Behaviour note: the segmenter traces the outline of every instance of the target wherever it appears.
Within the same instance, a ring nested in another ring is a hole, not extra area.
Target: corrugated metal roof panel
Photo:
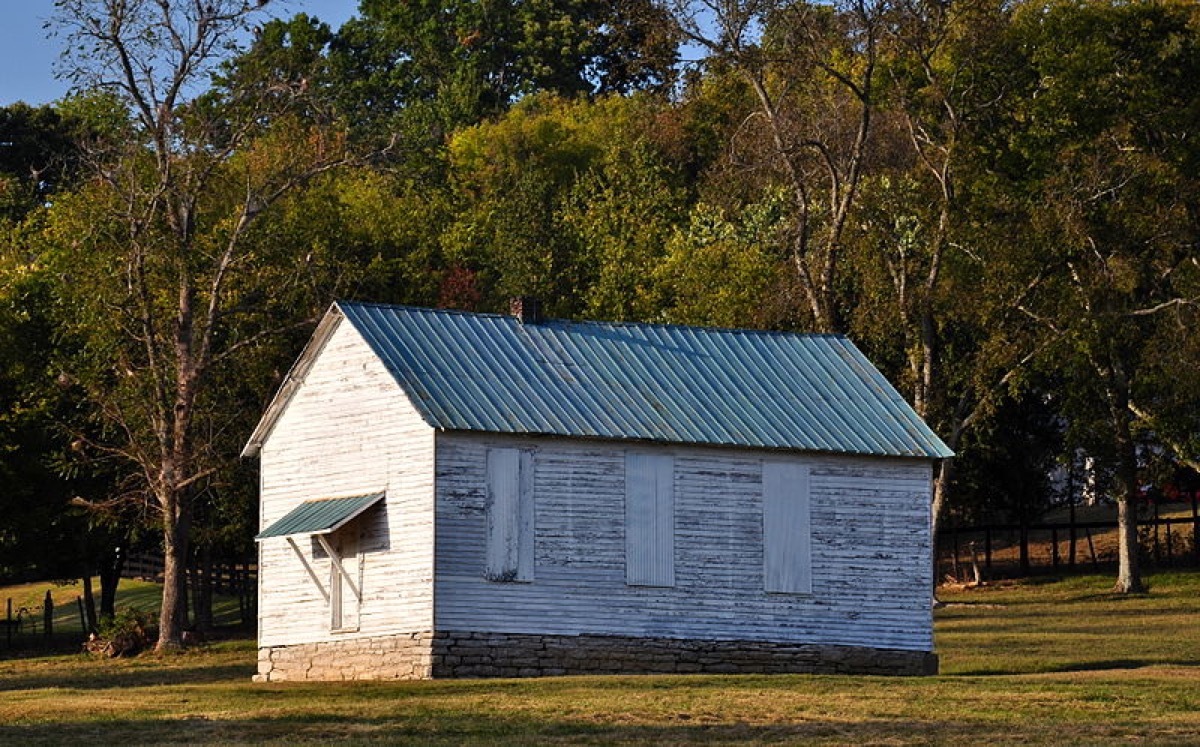
[[[257,535],[255,541],[276,537],[284,537],[300,535],[325,534],[336,530],[364,512],[384,497],[383,492],[364,495],[314,500],[304,502]]]
[[[953,455],[861,352],[845,337],[660,325],[551,320],[527,325],[508,316],[346,302],[336,306],[370,344],[431,426],[440,429],[644,440],[664,442],[778,448],[853,454],[943,458]]]

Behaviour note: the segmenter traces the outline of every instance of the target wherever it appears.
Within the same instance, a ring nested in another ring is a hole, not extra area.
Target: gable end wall
[[[330,632],[330,608],[287,540],[278,537],[259,542],[259,650],[269,663],[273,647],[319,643],[338,644],[379,635],[430,633],[433,621],[433,433],[353,326],[343,320],[333,332],[279,418],[261,450],[261,494],[260,527],[266,527],[305,500],[386,491],[383,507],[374,507],[346,528],[357,527],[363,597],[355,630]],[[296,545],[328,591],[330,562],[309,537],[296,537]],[[282,662],[289,655],[276,652]]]

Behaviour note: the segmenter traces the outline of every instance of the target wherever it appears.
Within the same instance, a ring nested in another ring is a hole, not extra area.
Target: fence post
[[[1069,533],[1068,564],[1071,571],[1075,571],[1076,559],[1077,541],[1076,518],[1076,508],[1073,494],[1070,495],[1069,512],[1069,520],[1070,524]],[[1069,480],[1072,473],[1068,472]]]
[[[959,541],[959,532],[957,526],[953,530],[952,534],[953,538],[953,544],[952,573],[956,582],[961,580],[960,574],[959,561],[960,548]]]
[[[1056,572],[1059,567],[1060,558],[1059,558],[1058,535],[1057,527],[1052,527],[1051,530],[1052,556],[1052,567]]]
[[[46,639],[51,639],[53,635],[53,618],[54,604],[51,593],[48,589],[44,599],[43,609],[44,623],[44,629],[43,634]]]
[[[1093,570],[1098,570],[1099,568],[1098,561],[1095,550],[1090,528],[1089,526],[1085,531],[1090,554],[1092,562]]]
[[[1193,551],[1196,561],[1200,564],[1200,512],[1198,512],[1198,491],[1193,491],[1191,498],[1192,519],[1193,533]]]
[[[6,625],[6,646],[11,649],[12,641],[12,636],[14,624],[13,616],[12,612],[13,606],[12,598],[10,596],[7,600]]]
[[[1166,541],[1167,565],[1173,567],[1173,543],[1171,523],[1169,518],[1166,525]]]
[[[1153,535],[1153,551],[1154,561],[1156,565],[1161,565],[1159,533],[1159,505],[1157,500],[1154,500],[1153,505],[1154,522]]]

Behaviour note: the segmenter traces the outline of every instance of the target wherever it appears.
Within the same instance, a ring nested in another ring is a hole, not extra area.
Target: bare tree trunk
[[[122,546],[107,554],[102,562],[99,574],[100,586],[100,616],[108,618],[115,616],[115,599],[127,551]]]
[[[931,530],[932,560],[932,599],[935,606],[940,605],[937,595],[938,579],[937,575],[938,565],[938,537],[941,525],[941,518],[947,495],[950,482],[953,476],[953,458],[942,459],[938,464],[936,475],[934,476],[932,489],[933,495],[932,499],[930,524]]]
[[[1138,554],[1139,545],[1137,532],[1136,507],[1128,496],[1123,495],[1118,501],[1119,546],[1118,553],[1119,563],[1118,578],[1114,588],[1115,593],[1140,593],[1145,591],[1139,567]]]
[[[97,615],[91,575],[91,568],[86,568],[82,578],[84,608],[86,620],[85,623],[87,629],[82,632],[86,633],[92,633],[96,632]]]
[[[1117,475],[1121,492],[1118,501],[1118,576],[1113,592],[1124,594],[1145,592],[1139,565],[1139,547],[1137,529],[1137,501],[1138,497],[1136,445],[1132,437],[1131,422],[1132,414],[1127,405],[1127,397],[1123,397],[1124,391],[1119,387],[1115,394],[1113,411],[1116,441]]]
[[[155,651],[163,652],[178,649],[182,646],[182,634],[187,625],[187,606],[186,571],[188,551],[189,519],[186,503],[181,495],[172,493],[168,501],[168,506],[164,511],[164,579],[163,596],[159,624],[159,636]]]

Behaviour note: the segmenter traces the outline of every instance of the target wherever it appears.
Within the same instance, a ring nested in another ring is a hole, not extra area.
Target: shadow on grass
[[[1140,659],[1117,659],[1115,660],[1076,662],[1068,663],[1045,671],[1060,673],[1117,670],[1131,670],[1157,666],[1191,668],[1200,667],[1200,660],[1162,660]]]
[[[840,744],[877,743],[884,739],[888,744],[985,743],[1016,739],[1026,743],[1046,743],[1042,724],[1021,726],[980,720],[871,719],[858,721],[803,720],[768,724],[750,724],[742,722],[686,723],[687,714],[679,714],[680,724],[601,724],[563,719],[514,717],[502,718],[473,714],[461,719],[445,713],[424,713],[378,718],[357,718],[335,713],[312,713],[303,717],[219,720],[198,716],[156,720],[62,721],[44,724],[0,726],[0,742],[27,745],[56,745],[103,736],[104,743],[270,744],[319,743],[456,745],[467,744],[771,744],[775,743]],[[1153,733],[1151,724],[1131,724],[1115,731],[1111,725],[1079,725],[1071,736],[1088,743],[1137,740]]]
[[[28,673],[8,674],[0,673],[0,691],[23,691],[54,688],[65,689],[96,690],[175,685],[190,685],[220,683],[241,680],[249,683],[256,667],[251,664],[214,665],[199,660],[194,664],[183,662],[174,665],[134,667],[117,669],[109,667],[97,668],[90,665],[92,661],[80,655],[80,665],[76,671],[66,674],[59,668],[45,674]]]
[[[1023,676],[1042,674],[1063,674],[1092,672],[1096,673],[1110,671],[1129,671],[1153,667],[1190,668],[1200,668],[1200,660],[1185,659],[1181,660],[1163,659],[1117,659],[1113,660],[1067,662],[1052,666],[1033,668],[1015,668],[985,666],[977,668],[959,670],[941,675],[946,678]]]
[[[1110,591],[1079,595],[1070,597],[1064,601],[1075,602],[1100,602],[1123,603],[1142,600],[1161,598],[1161,595],[1156,595],[1148,587],[1147,590],[1142,592],[1128,593],[1121,593]]]

